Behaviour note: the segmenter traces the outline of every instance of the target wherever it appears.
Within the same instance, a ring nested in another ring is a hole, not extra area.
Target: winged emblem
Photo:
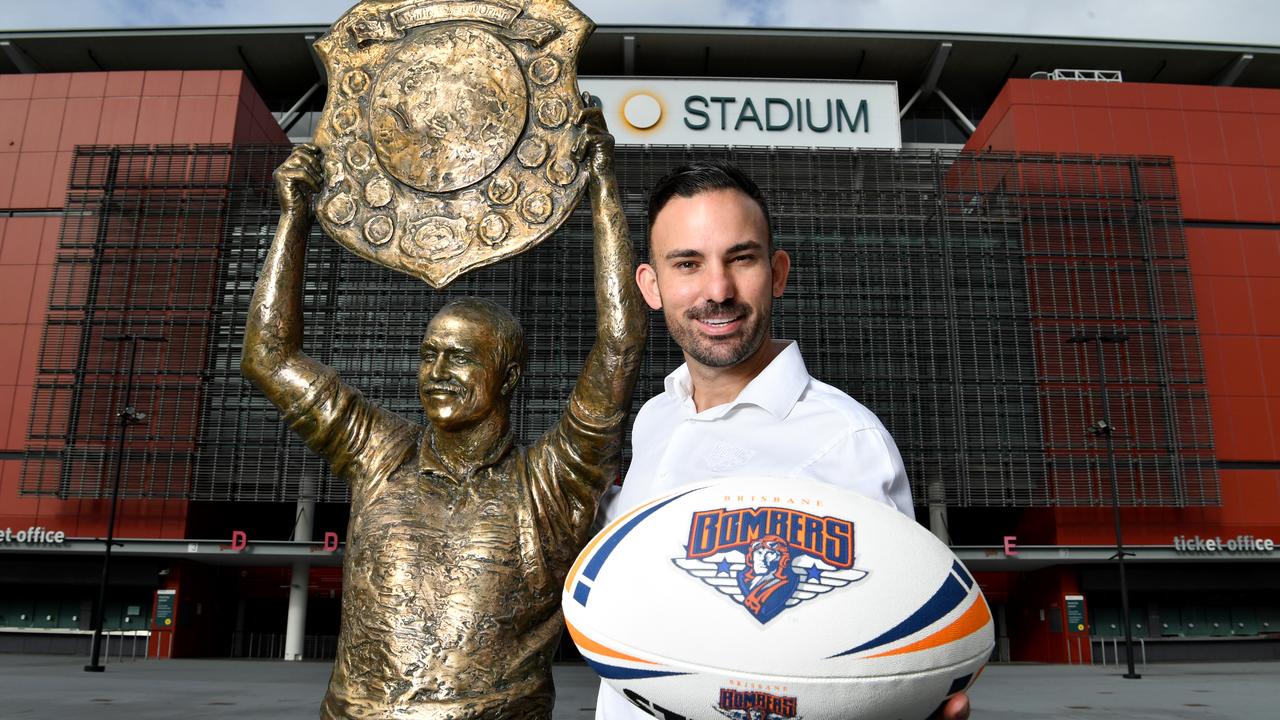
[[[807,555],[800,554],[784,564],[784,557],[775,558],[766,550],[754,553],[760,561],[748,566],[747,552],[730,551],[715,557],[703,559],[675,558],[673,564],[744,607],[763,624],[784,610],[847,586],[867,576],[867,571],[854,568],[840,569]]]

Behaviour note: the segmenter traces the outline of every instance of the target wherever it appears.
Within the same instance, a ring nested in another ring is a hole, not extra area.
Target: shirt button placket
[[[671,466],[674,458],[683,457],[686,463],[690,460],[687,453],[682,452],[682,435],[690,429],[691,421],[686,417],[677,424],[670,439],[666,444],[664,452],[659,462],[657,476],[659,487],[665,490],[673,486],[671,479],[673,471]]]

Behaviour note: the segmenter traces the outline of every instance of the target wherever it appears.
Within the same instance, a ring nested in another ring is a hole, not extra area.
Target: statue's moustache
[[[422,386],[420,390],[424,393],[436,393],[440,392],[449,394],[460,395],[465,392],[465,388],[456,383],[447,383],[429,383]]]

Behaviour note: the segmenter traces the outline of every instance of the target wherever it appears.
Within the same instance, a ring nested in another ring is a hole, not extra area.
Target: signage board
[[[1219,536],[1208,537],[1179,535],[1173,538],[1172,543],[1176,552],[1183,553],[1217,553],[1240,554],[1269,554],[1276,550],[1278,544],[1271,538],[1261,538],[1250,535],[1239,535],[1225,540]]]
[[[579,78],[579,85],[605,113],[606,121],[618,144],[644,144],[901,149],[901,136],[896,82],[842,81],[803,81],[624,77],[620,78]]]
[[[1082,632],[1086,629],[1085,610],[1085,598],[1081,595],[1069,595],[1064,597],[1067,620],[1067,625],[1071,631]]]
[[[175,625],[176,590],[170,589],[162,589],[156,591],[154,626],[163,629],[171,628]]]

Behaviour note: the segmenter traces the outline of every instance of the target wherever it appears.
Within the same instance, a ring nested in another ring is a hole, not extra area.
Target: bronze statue
[[[475,719],[550,718],[552,709],[551,656],[561,630],[559,598],[562,579],[588,536],[599,496],[617,475],[623,429],[646,335],[646,316],[634,281],[632,252],[613,170],[613,144],[598,108],[582,108],[558,127],[570,137],[554,140],[568,149],[558,157],[589,192],[593,210],[597,337],[558,423],[527,447],[514,447],[509,420],[510,400],[523,370],[525,347],[520,325],[505,308],[473,298],[449,303],[431,319],[422,342],[418,386],[426,422],[415,422],[375,406],[328,367],[303,353],[303,267],[314,194],[347,183],[332,171],[334,147],[299,146],[275,174],[282,215],[252,301],[246,329],[242,372],[283,412],[286,422],[350,485],[352,501],[345,556],[342,620],[335,665],[322,707],[321,718]],[[417,159],[390,144],[372,160],[394,178],[438,186],[445,195],[406,200],[396,211],[408,217],[448,209],[456,227],[480,234],[463,245],[483,248],[486,216],[472,190],[480,186],[501,215],[513,200],[474,176],[491,163],[492,156],[475,166],[467,153],[458,168],[473,185],[445,191],[450,169],[428,151]],[[488,6],[505,7],[511,2],[433,0],[413,3],[365,3],[392,19],[385,27],[366,23],[354,27],[372,38],[381,30],[410,28],[442,7],[483,14]],[[386,263],[401,270],[432,268],[437,280],[463,271],[454,254],[441,266]],[[506,25],[522,34],[546,37],[547,28],[519,15]],[[526,246],[551,232],[536,222],[520,231]],[[454,23],[420,37],[434,42],[441,31],[457,37],[467,25]],[[517,194],[555,174],[542,162],[542,176],[522,179]],[[333,203],[332,194],[316,203],[322,216]],[[528,0],[528,5],[568,5],[560,0]],[[399,250],[413,247],[413,236],[404,235]],[[504,256],[500,252],[480,258],[479,265]],[[386,11],[406,5],[408,14]]]
[[[331,369],[303,354],[302,297],[305,244],[311,222],[310,197],[321,181],[319,150],[301,145],[276,173],[282,216],[252,301],[245,337],[244,372],[283,412],[286,422],[350,484],[352,502],[345,557],[342,620],[335,667],[322,708],[322,718],[550,718],[554,697],[550,674],[551,656],[560,632],[559,585],[588,534],[600,494],[617,475],[622,434],[646,334],[646,319],[634,281],[632,253],[612,167],[611,140],[594,130],[583,138],[595,230],[596,340],[558,423],[529,447],[512,447],[508,404],[521,374],[525,343],[518,322],[502,307],[476,298],[448,303],[430,322],[422,344],[418,386],[427,422],[416,423],[373,405]],[[587,109],[585,125],[602,129],[599,110]]]

